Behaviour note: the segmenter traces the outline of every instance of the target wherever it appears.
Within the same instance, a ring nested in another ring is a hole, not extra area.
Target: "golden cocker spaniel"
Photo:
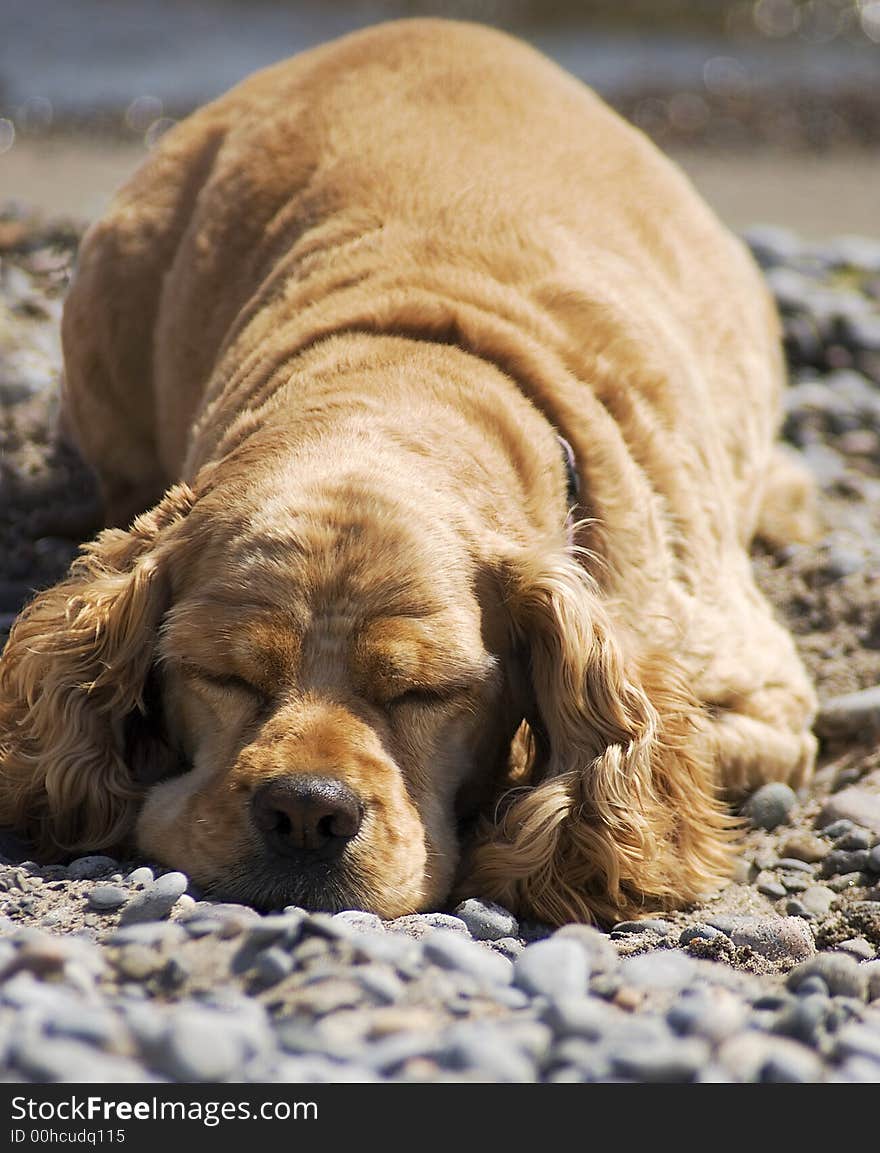
[[[808,486],[774,445],[783,375],[777,319],[755,266],[671,163],[581,84],[525,45],[486,27],[418,19],[373,27],[261,72],[172,129],[86,237],[64,313],[63,423],[100,480],[110,526],[85,547],[65,580],[35,597],[13,627],[0,670],[0,821],[21,828],[52,854],[127,845],[190,874],[207,892],[269,907],[366,908],[388,917],[444,904],[452,894],[480,894],[544,921],[609,920],[691,900],[727,875],[734,837],[723,799],[771,779],[802,783],[812,770],[814,694],[792,644],[754,585],[746,549],[755,534],[803,530],[808,518]]]

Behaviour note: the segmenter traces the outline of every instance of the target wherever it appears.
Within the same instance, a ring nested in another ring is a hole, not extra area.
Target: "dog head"
[[[0,665],[0,819],[26,829],[49,851],[74,852],[133,842],[150,857],[184,870],[209,893],[266,907],[366,908],[388,917],[444,904],[453,888],[497,897],[519,911],[554,921],[607,917],[701,887],[723,870],[722,821],[687,742],[688,697],[665,669],[636,667],[613,629],[596,588],[560,533],[551,545],[514,544],[414,498],[390,461],[357,471],[327,460],[288,476],[283,455],[272,470],[250,470],[247,452],[234,468],[207,469],[195,492],[179,485],[128,531],[108,530],[85,548],[67,580],[37,597],[17,621]]]

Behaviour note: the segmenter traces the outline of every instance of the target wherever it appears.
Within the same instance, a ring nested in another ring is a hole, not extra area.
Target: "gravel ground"
[[[755,552],[757,577],[794,634],[820,689],[822,755],[814,783],[798,795],[778,784],[757,791],[744,808],[744,851],[736,878],[723,892],[686,911],[615,926],[607,934],[582,925],[548,930],[481,901],[388,922],[355,910],[331,916],[289,908],[264,917],[244,906],[203,902],[185,875],[98,856],[41,868],[13,836],[0,837],[0,1078],[9,1082],[736,1082],[880,1082],[880,442],[880,242],[850,237],[810,246],[785,231],[763,226],[747,233],[784,314],[791,378],[784,435],[818,476],[827,531],[818,545]],[[0,216],[0,630],[33,589],[55,581],[98,517],[93,488],[77,461],[51,443],[59,369],[58,316],[80,229],[11,212]]]

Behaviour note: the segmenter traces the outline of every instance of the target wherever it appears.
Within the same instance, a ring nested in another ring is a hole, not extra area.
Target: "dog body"
[[[814,696],[791,643],[753,584],[746,547],[769,516],[802,529],[804,487],[773,446],[783,377],[777,320],[756,268],[669,162],[574,79],[525,46],[489,29],[443,21],[406,21],[361,32],[261,72],[172,130],[86,238],[64,315],[64,424],[101,481],[110,528],[86,548],[66,581],[37,597],[17,621],[0,668],[0,816],[62,851],[113,845],[133,834],[142,851],[186,870],[207,889],[265,906],[368,907],[386,916],[443,904],[455,884],[551,921],[616,917],[691,899],[726,874],[730,829],[720,798],[773,778],[800,784],[812,769]],[[573,449],[581,498],[572,511],[561,437]]]

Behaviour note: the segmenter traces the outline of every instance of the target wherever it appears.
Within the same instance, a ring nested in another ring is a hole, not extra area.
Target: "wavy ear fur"
[[[524,641],[537,716],[529,719],[539,751],[528,785],[512,789],[480,832],[468,866],[467,888],[548,923],[611,921],[690,901],[729,875],[733,823],[717,798],[709,742],[704,739],[701,710],[688,691],[673,653],[640,658],[626,654],[596,583],[568,551],[545,556],[522,556],[507,564],[506,595],[514,629]]]
[[[123,758],[125,717],[143,704],[143,693],[166,595],[157,544],[164,530],[184,518],[195,500],[187,486],[176,486],[151,510],[136,519],[129,530],[108,529],[82,548],[66,579],[36,596],[16,620],[0,660],[0,823],[26,832],[43,852],[55,854],[115,845],[127,834],[135,813],[140,793]]]

